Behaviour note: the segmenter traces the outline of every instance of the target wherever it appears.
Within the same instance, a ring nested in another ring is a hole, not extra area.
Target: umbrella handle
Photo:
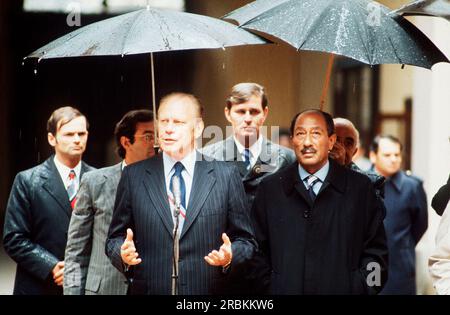
[[[332,52],[329,57],[328,62],[327,70],[325,80],[322,91],[320,102],[320,110],[322,111],[324,107],[328,91],[333,66],[334,62],[335,55]]]
[[[155,84],[154,68],[154,64],[153,53],[150,54],[151,64],[151,71],[152,91],[152,103],[153,115],[154,129],[155,137],[154,146],[155,152],[156,154],[159,150],[158,132],[157,128],[157,124],[156,120],[157,120],[156,114],[157,116],[156,107]]]

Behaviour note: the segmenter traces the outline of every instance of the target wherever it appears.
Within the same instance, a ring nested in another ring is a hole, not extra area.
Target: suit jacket
[[[256,245],[250,220],[250,214],[245,201],[245,193],[237,171],[234,167],[225,163],[200,160],[198,155],[194,171],[191,193],[179,242],[179,295],[226,293],[228,276],[252,258]],[[173,232],[174,225],[168,201],[164,176],[162,155],[158,155],[150,159],[130,165],[124,171],[118,189],[113,217],[106,245],[106,251],[114,266],[123,273],[124,269],[120,254],[120,247],[125,239],[127,227],[134,231],[134,240],[137,251],[142,259],[141,263],[133,267],[133,278],[130,290],[130,294],[171,294],[171,288]],[[232,241],[232,261],[229,273],[224,273],[221,267],[209,266],[203,257],[214,249],[218,250],[223,243],[221,236],[225,231]]]
[[[385,234],[383,226],[383,214],[378,206],[375,191],[368,177],[348,169],[331,160],[329,172],[314,202],[310,198],[306,189],[299,176],[298,163],[294,163],[286,168],[264,179],[259,188],[252,210],[256,236],[260,249],[256,260],[261,264],[266,265],[267,272],[264,281],[268,286],[270,294],[375,294],[382,288],[387,276],[387,251]]]
[[[243,182],[250,205],[253,203],[259,183],[267,176],[287,166],[297,160],[293,150],[280,146],[263,137],[262,151],[255,164],[250,170],[247,170],[240,154],[238,150],[233,137],[228,137],[226,140],[218,142],[203,148],[202,153],[211,158],[218,161],[224,161],[233,163],[237,166]]]
[[[69,223],[72,210],[66,189],[54,163],[54,156],[52,156],[41,164],[33,168],[18,173],[13,184],[6,211],[3,241],[6,252],[17,264],[17,269],[13,294],[62,294],[63,290],[53,282],[51,271],[58,261],[63,261]],[[93,168],[82,161],[81,176]]]
[[[385,195],[386,217],[384,221],[389,251],[389,279],[381,294],[407,294],[416,295],[415,267],[415,247],[428,227],[428,212],[426,195],[421,181],[414,177],[407,176],[402,170],[387,180],[385,186]]]
[[[122,172],[122,162],[115,165],[90,172],[83,177],[77,196],[77,202],[70,221],[67,244],[65,254],[64,294],[69,295],[97,294],[116,295],[125,295],[128,287],[127,280],[124,275],[114,268],[105,253],[105,244],[109,227],[111,222],[117,188]]]

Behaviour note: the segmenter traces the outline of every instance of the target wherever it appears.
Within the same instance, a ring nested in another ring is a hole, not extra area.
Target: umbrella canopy
[[[449,62],[443,53],[417,28],[407,20],[398,15],[389,15],[390,10],[377,2],[365,0],[257,0],[224,16],[225,19],[236,20],[241,27],[272,35],[286,42],[299,50],[321,51],[346,56],[370,65],[383,64],[405,64],[418,66],[430,69],[437,62]]]
[[[147,5],[147,8],[111,18],[85,26],[53,41],[30,54],[27,58],[45,59],[70,57],[128,55],[150,53],[151,57],[152,97],[152,107],[156,117],[155,83],[153,53],[158,52],[195,49],[206,49],[223,48],[232,46],[270,43],[262,38],[225,21],[206,16],[175,11],[151,8]],[[154,148],[158,147],[157,136]]]
[[[398,9],[393,11],[393,13],[400,14],[405,16],[410,15],[427,15],[431,16],[442,17],[450,21],[450,0],[417,0],[419,1],[414,1],[401,7]]]
[[[138,54],[178,50],[218,48],[223,48],[231,46],[254,44],[263,44],[268,42],[259,37],[222,20],[200,15],[168,10],[147,8],[111,18],[85,26],[57,39],[33,52],[27,58],[47,59],[52,58]]]

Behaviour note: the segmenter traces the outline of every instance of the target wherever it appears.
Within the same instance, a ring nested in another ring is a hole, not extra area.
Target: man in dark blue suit
[[[158,112],[158,133],[162,154],[150,159],[128,166],[124,171],[118,187],[114,212],[106,245],[106,252],[115,267],[126,274],[130,281],[130,294],[213,294],[227,292],[231,275],[242,268],[251,258],[256,247],[243,185],[236,166],[221,162],[207,162],[195,149],[195,140],[200,137],[204,128],[201,104],[192,94],[174,93],[162,98]]]
[[[62,290],[64,267],[64,255],[67,239],[67,233],[71,215],[75,202],[80,180],[84,173],[93,169],[81,160],[88,138],[88,124],[85,116],[76,109],[71,107],[63,107],[54,111],[47,123],[48,138],[49,144],[55,149],[55,154],[38,166],[18,173],[14,181],[7,206],[3,239],[5,250],[17,264],[17,269],[13,294],[63,294]]]
[[[377,136],[374,140],[371,147],[370,158],[377,173],[387,178],[385,185],[385,196],[386,216],[384,222],[388,244],[389,254],[389,278],[381,294],[416,294],[415,263],[415,247],[428,227],[428,217],[426,196],[421,179],[408,175],[400,169],[402,161],[402,145],[398,139],[392,136]]]

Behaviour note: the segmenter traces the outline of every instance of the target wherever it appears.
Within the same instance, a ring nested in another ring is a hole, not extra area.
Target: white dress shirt
[[[188,154],[185,158],[180,161],[184,167],[184,168],[181,174],[185,183],[186,190],[185,203],[188,211],[188,208],[193,179],[196,160],[197,151],[193,150],[192,152]],[[174,166],[178,161],[173,159],[165,153],[163,151],[163,160],[165,181],[166,185],[166,190],[169,197],[170,193],[170,181],[172,176],[175,172]]]
[[[300,164],[298,164],[298,168],[300,177],[306,189],[308,189],[307,182],[306,184],[305,180],[309,175],[313,175],[319,179],[319,180],[313,187],[314,194],[317,195],[321,188],[329,171],[329,161],[327,161],[327,162],[323,167],[313,174],[308,173]]]
[[[263,137],[259,136],[256,142],[248,148],[250,152],[250,168],[254,166],[260,155],[262,150]],[[245,147],[238,141],[236,137],[234,137],[234,141],[238,150],[239,154],[240,154],[243,161],[244,161],[244,153]]]
[[[55,154],[54,158],[54,162],[60,176],[63,181],[64,185],[64,187],[66,190],[69,184],[69,174],[72,169],[75,171],[75,183],[76,191],[78,191],[79,186],[80,182],[81,168],[81,161],[74,167],[76,168],[70,168],[65,165],[59,161]]]

